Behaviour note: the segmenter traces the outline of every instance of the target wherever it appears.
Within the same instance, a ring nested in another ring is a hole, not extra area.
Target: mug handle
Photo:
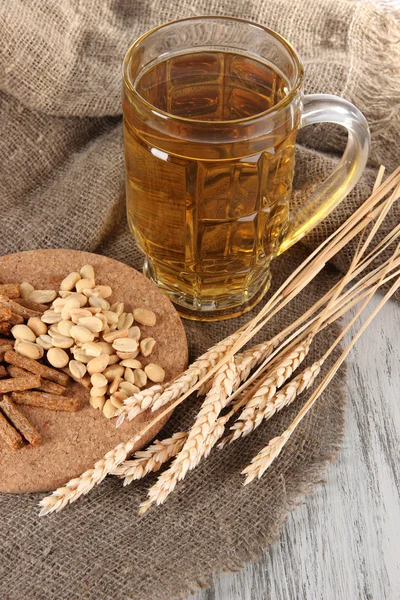
[[[342,157],[337,167],[316,192],[312,193],[305,206],[300,207],[290,216],[288,230],[280,246],[278,254],[282,253],[304,236],[326,217],[346,196],[359,180],[367,162],[370,143],[370,136],[368,124],[363,114],[352,104],[344,99],[337,96],[325,94],[312,94],[304,97],[303,110],[299,128],[312,124],[321,123],[334,123],[344,126],[348,132],[348,141]]]

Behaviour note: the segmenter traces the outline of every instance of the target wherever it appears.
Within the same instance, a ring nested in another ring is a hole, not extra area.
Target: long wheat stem
[[[400,279],[399,277],[378,305],[372,312],[366,320],[337,360],[329,372],[289,426],[281,435],[271,440],[252,460],[250,464],[242,472],[246,477],[245,482],[245,486],[256,478],[260,478],[266,470],[280,453],[284,446],[299,424],[309,411],[332,379],[354,345],[362,334],[385,304],[390,299],[400,286]],[[339,338],[343,337],[353,323],[355,319],[343,330]],[[361,311],[359,311],[356,316],[357,318]],[[361,310],[365,309],[364,305]]]

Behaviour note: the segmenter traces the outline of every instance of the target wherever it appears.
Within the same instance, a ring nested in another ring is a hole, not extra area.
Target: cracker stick
[[[23,446],[23,440],[20,434],[16,430],[6,419],[0,411],[0,436],[7,444],[11,449],[16,450]]]
[[[10,308],[5,306],[0,306],[0,321],[7,321],[11,318],[12,312]]]
[[[19,284],[14,284],[7,283],[3,284],[0,284],[0,294],[12,299],[13,298],[18,298],[20,295],[21,290]]]
[[[0,407],[14,426],[32,446],[38,446],[43,438],[26,417],[8,396],[4,395],[2,401],[0,401]]]
[[[10,323],[3,321],[5,322],[0,322],[0,334],[3,335],[10,335],[12,326]]]
[[[32,389],[37,387],[41,384],[41,379],[39,375],[28,374],[30,375],[20,377],[0,380],[0,394],[2,394],[14,391],[23,391]]]
[[[1,343],[0,348],[0,361],[1,363],[4,359],[5,352],[12,349],[13,347],[13,342],[10,340],[12,343],[9,345],[7,345],[3,344],[3,340]]]
[[[44,312],[49,309],[49,306],[27,299],[18,298],[16,301],[19,305],[28,309],[30,309],[42,314]]]
[[[4,366],[2,365],[0,365],[0,378],[5,377],[7,374],[7,372]]]
[[[41,316],[41,312],[27,308],[23,306],[15,301],[10,299],[3,295],[0,295],[0,306],[7,307],[11,309],[15,313],[22,316],[27,319],[33,316]]]
[[[24,317],[13,312],[11,312],[11,315],[7,322],[11,324],[11,325],[22,324],[24,323]]]
[[[55,369],[42,364],[33,359],[26,358],[13,351],[5,351],[4,360],[8,363],[23,368],[44,378],[55,382],[61,385],[67,385],[69,381],[68,375]]]
[[[39,387],[36,389],[53,394],[59,395],[63,395],[66,391],[66,387],[63,386],[51,381],[47,380],[42,380]],[[12,365],[8,365],[6,370],[11,377],[22,377],[30,374],[28,370]]]
[[[22,405],[26,405],[59,411],[75,412],[79,409],[80,405],[79,399],[77,398],[61,396],[37,391],[32,391],[22,392],[12,392],[12,400],[17,404]]]

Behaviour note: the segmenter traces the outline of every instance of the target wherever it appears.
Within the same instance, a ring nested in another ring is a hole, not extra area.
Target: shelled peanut
[[[113,294],[109,285],[96,285],[94,269],[91,265],[84,265],[79,272],[71,272],[61,283],[59,293],[48,290],[35,290],[27,282],[20,286],[27,299],[36,299],[40,302],[51,302],[51,306],[40,317],[33,317],[24,325],[15,325],[11,331],[16,340],[15,350],[26,357],[39,359],[45,356],[49,364],[60,369],[67,367],[72,377],[77,381],[90,379],[90,405],[101,410],[106,418],[113,418],[125,399],[137,392],[149,383],[164,381],[165,373],[161,366],[151,363],[143,367],[139,357],[149,358],[157,342],[151,337],[142,338],[140,326],[153,327],[156,323],[156,314],[148,308],[138,307],[131,312],[125,311],[124,302],[109,303],[107,299]]]

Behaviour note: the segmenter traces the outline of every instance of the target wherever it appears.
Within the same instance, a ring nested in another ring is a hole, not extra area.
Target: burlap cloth
[[[139,34],[161,22],[196,14],[223,14],[243,17],[263,23],[289,38],[302,56],[306,69],[306,92],[336,93],[356,103],[371,124],[373,144],[369,165],[361,182],[342,205],[305,241],[314,247],[368,195],[378,163],[384,163],[389,171],[399,164],[400,32],[393,8],[347,0],[200,0],[194,3],[187,0],[66,0],[60,3],[49,0],[9,0],[0,5],[1,132],[0,141],[0,246],[2,253],[44,247],[67,247],[104,253],[140,269],[142,260],[126,228],[124,209],[123,161],[120,110],[121,62],[127,48]],[[336,454],[342,434],[343,372],[295,433],[281,456],[260,482],[243,488],[241,470],[264,444],[290,422],[302,402],[298,402],[241,442],[211,456],[182,483],[162,508],[151,511],[141,521],[136,515],[138,505],[152,479],[124,488],[113,478],[60,514],[38,520],[36,511],[37,495],[0,496],[0,600],[128,600],[170,600],[184,596],[200,585],[207,586],[213,573],[221,568],[234,569],[261,552],[275,538],[289,508],[320,479],[325,464]],[[343,132],[331,127],[320,126],[300,132],[293,202],[301,202],[313,187],[324,179],[338,159],[346,140]],[[240,324],[244,319],[206,325],[190,323],[186,326],[192,357]],[[287,318],[304,310],[338,274],[331,268],[315,282],[268,329],[265,336],[280,328]],[[300,246],[275,261],[275,285],[286,276],[308,251]],[[194,400],[175,412],[164,433],[189,426],[196,406]],[[310,360],[319,356],[333,335],[320,336],[311,353]],[[335,265],[343,269],[349,254],[342,252]],[[399,218],[393,212],[387,226]]]

